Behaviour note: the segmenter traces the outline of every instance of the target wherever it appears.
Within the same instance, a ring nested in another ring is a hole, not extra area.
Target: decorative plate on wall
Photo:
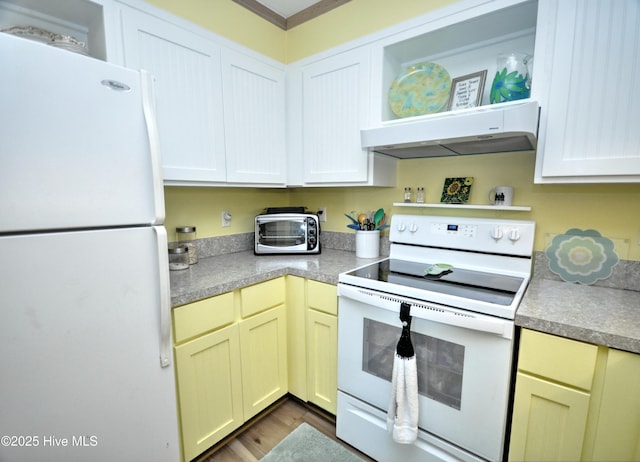
[[[441,199],[441,203],[462,204],[468,202],[474,178],[472,177],[463,177],[461,178],[446,178],[444,184]]]
[[[423,62],[409,67],[399,74],[390,87],[388,98],[391,109],[398,117],[407,117],[440,112],[447,106],[451,87],[451,78],[447,70],[438,64],[430,62]]]
[[[576,282],[581,284],[590,285],[599,280],[606,279],[611,276],[614,266],[618,263],[619,258],[615,251],[613,241],[603,236],[596,230],[584,230],[573,228],[560,235],[554,236],[550,245],[545,252],[549,262],[549,269],[566,282]]]

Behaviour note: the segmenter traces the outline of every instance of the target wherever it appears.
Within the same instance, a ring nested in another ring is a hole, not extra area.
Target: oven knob
[[[398,224],[397,228],[399,232],[404,232],[406,229],[406,225],[402,222]]]
[[[520,239],[520,233],[518,228],[515,228],[511,229],[508,236],[510,240],[514,242]]]
[[[411,224],[409,230],[412,234],[413,233],[417,232],[418,228],[418,227],[415,222]]]
[[[501,227],[502,226],[495,226],[492,231],[491,236],[494,240],[498,241],[499,240],[503,237],[503,231]]]
[[[316,234],[316,229],[312,227],[308,229],[308,233],[311,237],[312,236]]]

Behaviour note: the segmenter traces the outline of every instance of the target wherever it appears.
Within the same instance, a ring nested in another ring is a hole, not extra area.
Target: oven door
[[[419,428],[488,460],[501,460],[503,455],[513,345],[514,321],[478,314],[346,285],[339,283],[338,342],[338,388],[343,392],[386,412],[390,400],[392,367],[396,347],[401,331],[399,316],[402,301],[411,304],[411,336],[417,359],[419,394]]]

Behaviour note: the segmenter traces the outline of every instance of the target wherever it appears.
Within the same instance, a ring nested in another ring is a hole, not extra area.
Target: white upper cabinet
[[[165,184],[190,182],[226,182],[225,150],[220,59],[220,47],[196,34],[158,18],[131,8],[122,8],[122,28],[124,43],[124,62],[127,67],[148,70],[155,78],[156,110],[160,138]]]
[[[301,184],[309,186],[350,185],[368,185],[391,186],[396,184],[396,160],[370,154],[361,148],[360,130],[370,118],[370,52],[368,47],[361,47],[350,51],[342,52],[294,69],[291,80],[291,98],[294,102],[288,128],[293,131],[291,149],[292,156],[298,156],[301,149],[302,155],[298,162],[294,159],[292,164],[302,170]]]
[[[285,186],[286,180],[285,79],[285,66],[277,67],[225,48],[222,53],[222,76],[226,148],[227,181],[238,183],[258,183]]]
[[[535,181],[539,183],[577,183],[640,182],[640,93],[635,88],[634,82],[640,70],[640,2],[633,0],[602,1],[598,0],[540,0],[536,41],[536,70],[533,77],[532,95],[542,106],[539,134]]]

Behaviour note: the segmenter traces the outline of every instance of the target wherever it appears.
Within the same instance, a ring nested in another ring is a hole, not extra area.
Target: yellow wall
[[[640,184],[622,185],[533,185],[535,154],[530,152],[446,158],[406,160],[400,162],[397,188],[304,188],[281,190],[238,188],[166,188],[167,228],[171,234],[176,225],[197,225],[199,238],[253,231],[253,216],[267,206],[282,205],[302,205],[313,209],[324,206],[328,208],[328,219],[323,229],[331,231],[347,231],[345,212],[375,209],[381,207],[391,213],[412,213],[496,217],[537,221],[535,250],[545,250],[549,235],[565,232],[568,228],[596,229],[604,235],[622,241],[616,246],[622,259],[640,260]],[[267,55],[284,62],[291,62],[452,2],[448,0],[428,2],[412,0],[354,0],[314,20],[299,26],[286,33],[238,6],[230,0],[146,0]],[[471,196],[471,203],[484,203],[488,190],[494,185],[511,185],[515,187],[515,205],[531,205],[532,212],[491,212],[424,209],[392,208],[392,203],[401,201],[404,186],[425,187],[428,202],[439,202],[444,178],[453,176],[472,176],[476,177]],[[220,211],[229,209],[234,215],[232,227],[220,228]]]
[[[288,62],[293,62],[311,55],[414,17],[437,9],[454,2],[454,0],[431,0],[427,1],[407,0],[351,0],[351,1],[314,19],[289,30],[287,34]]]
[[[166,218],[165,223],[170,241],[175,240],[175,228],[185,226],[196,226],[197,236],[199,238],[253,232],[253,218],[267,207],[289,205],[289,191],[285,189],[216,188],[165,187],[165,196]],[[222,211],[230,211],[232,215],[231,226],[222,228]]]
[[[319,17],[286,31],[264,20],[231,0],[144,0],[148,3],[161,8],[222,36],[284,63],[289,63],[332,47],[454,2],[456,0],[433,0],[427,1],[405,0],[354,0]]]
[[[253,13],[230,0],[145,0],[146,2],[168,11],[189,21],[249,48],[279,61],[286,62],[286,45],[287,35],[285,31],[262,19]]]

